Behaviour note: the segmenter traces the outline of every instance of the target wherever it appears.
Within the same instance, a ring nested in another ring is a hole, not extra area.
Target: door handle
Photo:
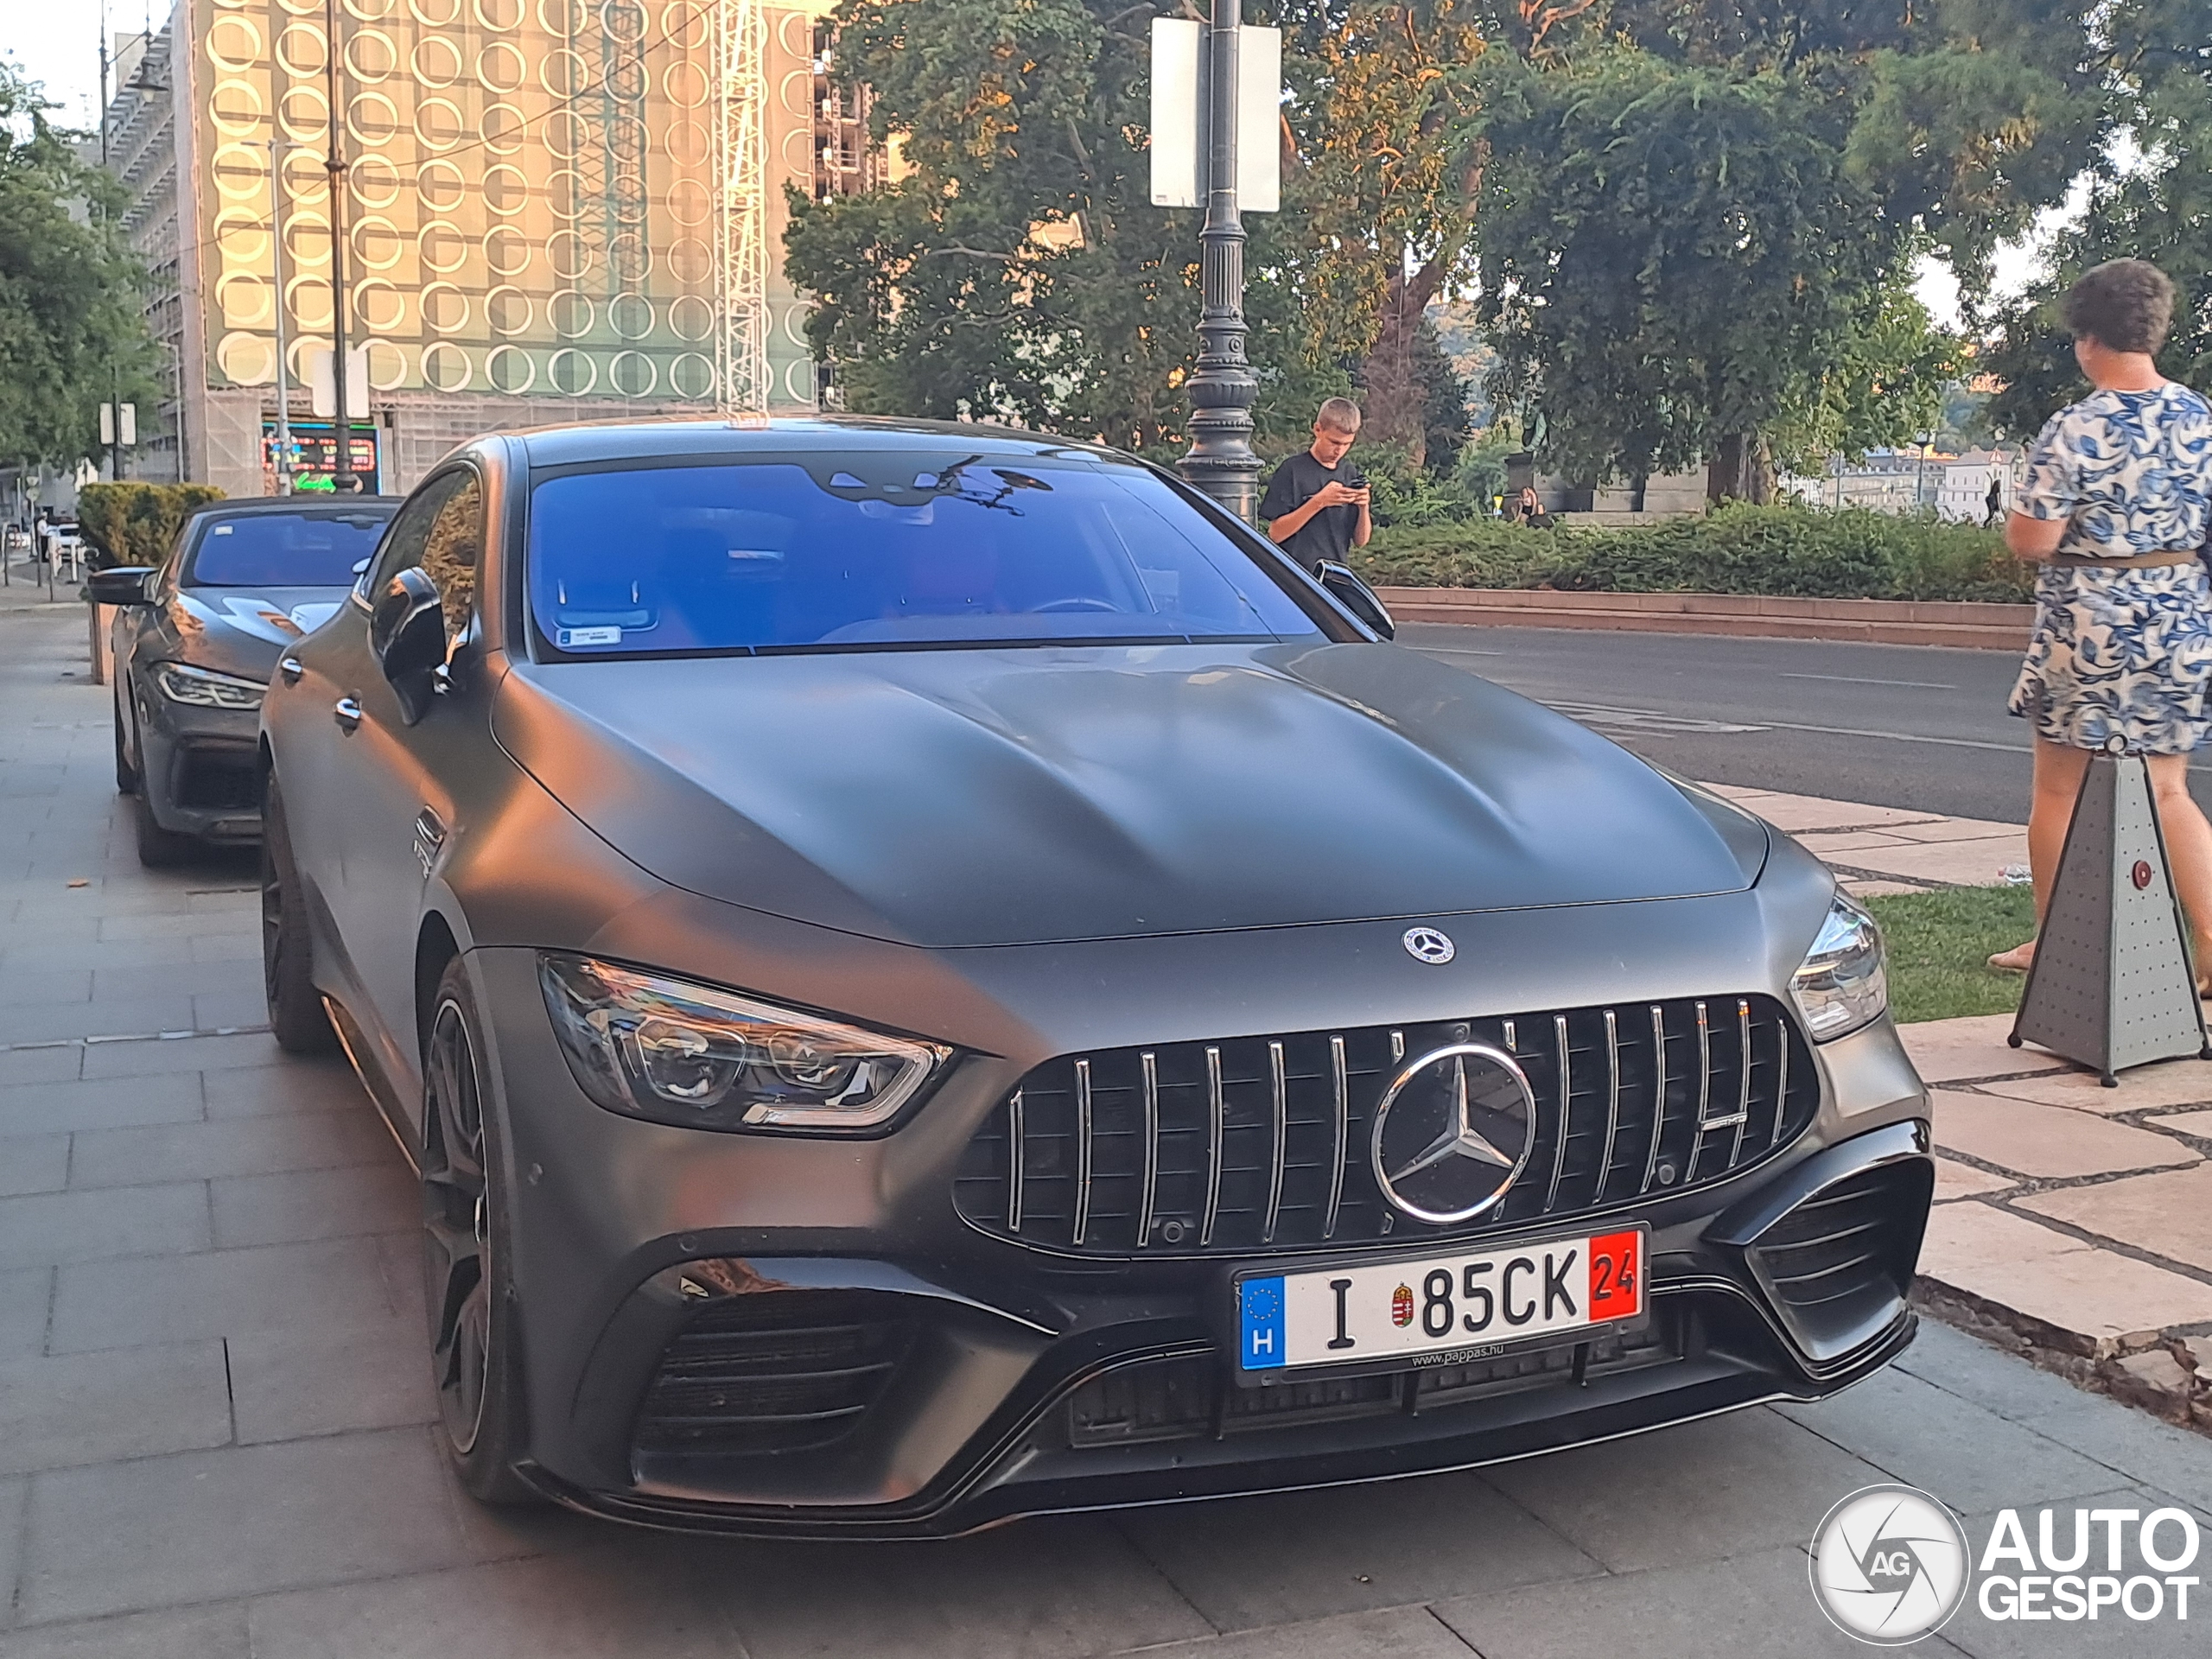
[[[303,665],[296,657],[286,656],[280,659],[279,669],[288,684],[296,684],[303,675],[304,670]]]
[[[341,697],[334,704],[333,717],[334,721],[343,732],[350,735],[357,730],[361,721],[363,711],[359,702],[352,697]]]
[[[430,874],[447,837],[447,828],[435,811],[426,805],[418,815],[414,825],[414,840],[416,855],[426,878]]]

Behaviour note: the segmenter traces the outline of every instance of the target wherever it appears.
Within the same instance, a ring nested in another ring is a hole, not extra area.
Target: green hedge
[[[2021,602],[2032,596],[2032,569],[2012,558],[1997,532],[1923,515],[1902,517],[1853,508],[1834,511],[1797,505],[1728,504],[1705,515],[1645,524],[1530,530],[1490,518],[1465,523],[1392,524],[1354,556],[1362,575],[1376,585],[1707,592],[1778,596]]]
[[[225,497],[222,490],[203,484],[162,484],[125,481],[86,485],[79,491],[78,516],[82,536],[94,550],[96,568],[157,564],[166,556],[185,518],[198,507]]]

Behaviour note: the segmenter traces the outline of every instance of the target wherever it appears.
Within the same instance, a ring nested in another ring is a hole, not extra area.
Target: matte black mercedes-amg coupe
[[[420,1173],[429,1336],[448,1449],[470,1491],[683,1529],[874,1536],[954,1532],[1036,1511],[1318,1485],[1466,1466],[1850,1384],[1910,1341],[1907,1293],[1931,1192],[1928,1099],[1888,1020],[1879,934],[1817,861],[1751,816],[1520,697],[1390,642],[1382,607],[1343,569],[1310,575],[1175,479],[1107,449],[989,428],[824,421],[582,427],[481,438],[442,463],[402,508],[347,605],[283,657],[262,710],[267,991],[278,1039],[296,1051],[341,1042]]]

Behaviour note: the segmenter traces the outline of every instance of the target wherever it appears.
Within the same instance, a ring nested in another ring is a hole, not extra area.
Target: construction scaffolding
[[[760,0],[719,0],[715,54],[717,70],[715,163],[718,295],[717,403],[726,414],[766,414],[773,390],[769,359],[769,256],[766,229],[768,195],[766,28]]]

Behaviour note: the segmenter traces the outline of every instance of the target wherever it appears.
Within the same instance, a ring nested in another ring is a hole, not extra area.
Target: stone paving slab
[[[2165,1329],[2212,1323],[2212,1284],[2074,1237],[1980,1200],[1965,1200],[1939,1206],[1932,1212],[1919,1264],[1922,1275],[2014,1314],[2059,1338],[2077,1338],[2088,1357],[2102,1359],[2148,1345]]]
[[[1455,1632],[1440,1609],[1417,1606],[1351,1615],[1124,1651],[1116,1659],[1468,1659],[1469,1645]]]
[[[2168,1116],[2152,1116],[2145,1121],[2160,1128],[2202,1139],[2212,1139],[2212,1110],[2199,1110]]]
[[[1596,1655],[1694,1654],[1703,1659],[1775,1659],[1775,1656],[1863,1656],[1869,1650],[1822,1619],[1816,1629],[1777,1615],[1808,1597],[1808,1561],[1802,1547],[1782,1547],[1717,1562],[1618,1575],[1580,1589],[1567,1605],[1548,1587],[1446,1602],[1435,1611],[1480,1659],[1590,1659]],[[1915,1654],[1957,1653],[1940,1635],[1913,1647]]]
[[[2212,1167],[2199,1167],[2048,1192],[2017,1199],[2018,1206],[2143,1251],[2212,1274]]]
[[[2202,1154],[2175,1136],[2128,1126],[2088,1113],[1940,1088],[1933,1092],[1936,1144],[1949,1152],[1962,1153],[1993,1167],[2028,1177],[2061,1178],[2114,1173],[2199,1162]]]
[[[1855,851],[1837,861],[1878,876],[1899,877],[1932,887],[2001,885],[2005,868],[2026,865],[2028,855],[2024,830],[1994,837],[1942,841]]]
[[[232,1408],[223,1344],[204,1342],[91,1356],[33,1357],[0,1362],[0,1473],[15,1474],[222,1446],[232,1438]]]
[[[1901,1027],[1900,1038],[1920,1077],[1930,1084],[1986,1078],[2024,1077],[2034,1073],[2071,1069],[2071,1062],[2029,1046],[2013,1050],[2005,1040],[2013,1024],[2013,1015],[1999,1014]]]
[[[2007,1190],[2019,1184],[2015,1180],[1986,1172],[1939,1154],[1935,1160],[1936,1172],[1935,1201],[1941,1204],[1956,1198]]]
[[[1346,1490],[1329,1506],[1340,1545],[1323,1572],[1303,1553],[1285,1553],[1281,1541],[1312,1508],[1303,1496],[1251,1499],[1236,1506],[1234,1527],[1217,1505],[1189,1506],[1123,1516],[1120,1527],[1214,1626],[1225,1630],[1286,1624],[1599,1573],[1600,1565],[1486,1481],[1469,1474]]]
[[[2129,1069],[2118,1076],[2116,1087],[2105,1088],[2095,1073],[2076,1067],[2044,1076],[1993,1081],[1980,1085],[1982,1093],[2113,1116],[2135,1112],[2145,1108],[2190,1105],[2212,1101],[2212,1063],[2192,1058],[2170,1061]]]

